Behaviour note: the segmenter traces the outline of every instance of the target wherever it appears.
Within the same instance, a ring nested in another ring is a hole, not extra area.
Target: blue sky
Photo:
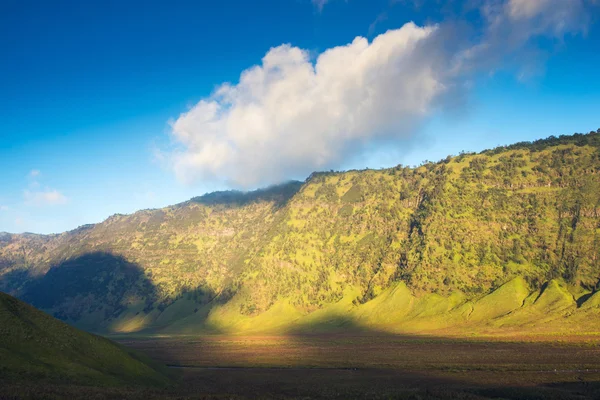
[[[462,150],[475,151],[517,141],[600,129],[600,33],[598,7],[587,1],[559,31],[551,9],[520,9],[518,26],[508,8],[498,14],[522,34],[506,44],[501,30],[483,17],[484,0],[474,10],[471,1],[440,7],[436,2],[336,0],[316,2],[298,0],[197,2],[193,1],[86,1],[4,1],[0,3],[0,124],[0,231],[49,233],[69,230],[83,224],[99,222],[110,215],[174,204],[209,191],[233,187],[251,188],[285,179],[304,179],[313,169],[377,168],[443,158]],[[326,104],[352,114],[356,105],[344,98],[370,84],[376,99],[392,106],[390,113],[368,113],[355,126],[337,117],[311,111],[285,119],[288,110],[266,105],[274,88],[240,83],[240,74],[255,65],[262,65],[262,73],[279,85],[291,85],[294,96],[283,100],[305,103],[331,81],[346,87],[335,103],[315,103],[308,111]],[[301,48],[309,63],[327,66],[316,58],[334,46],[348,46],[356,36],[381,40],[381,47],[372,46],[367,60],[377,59],[371,68],[337,81],[338,71],[329,80],[319,76],[318,66],[309,91],[296,73],[306,66],[306,60],[297,60],[292,74],[282,75],[280,66],[272,73],[262,60],[271,48],[291,44],[275,55],[289,62]],[[419,80],[401,71],[421,72],[414,58],[435,71],[422,82],[436,78],[445,88],[423,99],[421,107],[411,106],[427,86],[404,89]],[[483,42],[498,49],[456,73],[448,74],[459,53]],[[254,117],[249,109],[263,115],[282,115],[282,125],[268,125],[265,136],[258,130],[243,131]],[[432,41],[418,51],[397,53],[397,42],[411,33]],[[206,136],[205,110],[197,106],[200,101],[217,105],[220,111],[214,136]],[[206,155],[206,151],[234,142],[221,153],[227,165]],[[225,81],[234,85],[226,101],[213,94]],[[399,32],[395,40],[385,32],[399,29],[412,20],[417,28]],[[437,26],[438,42],[420,28]],[[253,87],[252,108],[240,93]],[[324,136],[316,158],[310,144]],[[404,100],[400,103],[392,91],[378,92],[391,85]],[[371,78],[364,86],[355,84],[356,76]],[[302,144],[307,146],[304,153],[288,153]],[[303,136],[306,130],[318,132],[319,137]],[[237,121],[235,110],[250,118]],[[282,158],[269,158],[281,148]],[[348,139],[350,132],[360,139]],[[257,137],[248,144],[249,134]]]

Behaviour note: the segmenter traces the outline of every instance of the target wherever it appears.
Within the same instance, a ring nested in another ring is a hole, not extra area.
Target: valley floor
[[[0,386],[0,398],[74,398],[96,399],[129,398],[149,400],[154,399],[258,399],[267,398],[290,399],[345,399],[354,398],[385,399],[394,398],[405,399],[600,399],[600,336],[528,336],[455,338],[374,334],[337,334],[270,336],[179,336],[117,337],[121,344],[145,353],[158,361],[169,365],[180,374],[176,385],[168,389],[122,388],[102,388],[40,384],[14,384]]]
[[[600,370],[600,336],[546,336],[476,337],[470,338],[380,334],[341,334],[332,333],[315,335],[261,336],[228,336],[220,335],[196,337],[186,336],[123,338],[117,340],[123,344],[147,354],[156,360],[171,366],[198,368],[254,368],[295,369],[317,368],[324,369],[389,369],[407,371],[486,371],[509,372],[530,371],[539,372]]]
[[[600,336],[520,336],[485,338],[451,338],[373,334],[323,334],[288,336],[236,336],[122,337],[118,340],[124,345],[139,350],[179,371],[179,382],[171,389],[98,388],[51,385],[14,385],[4,388],[4,393],[19,398],[72,398],[103,399],[107,398],[172,399],[200,398],[235,399],[277,398],[282,399],[341,399],[358,398],[381,399],[395,398],[404,399],[600,399]]]

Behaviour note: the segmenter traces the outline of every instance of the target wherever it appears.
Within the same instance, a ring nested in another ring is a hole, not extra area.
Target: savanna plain
[[[5,391],[6,398],[114,398],[223,399],[270,398],[293,399],[325,398],[418,399],[600,399],[600,338],[596,336],[507,336],[440,337],[421,335],[393,335],[376,332],[358,332],[351,334],[322,334],[262,336],[226,336],[114,337],[123,345],[141,352],[170,367],[172,383],[162,387],[99,387],[41,383],[13,384]]]

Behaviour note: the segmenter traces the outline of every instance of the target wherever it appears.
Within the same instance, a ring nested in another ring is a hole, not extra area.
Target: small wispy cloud
[[[370,24],[368,31],[368,36],[373,36],[374,33],[378,25],[388,19],[388,15],[387,12],[384,12],[379,14],[375,20]]]
[[[166,160],[167,156],[163,150],[160,147],[153,143],[150,147],[150,152],[152,156],[152,162],[160,164],[164,164]],[[171,124],[175,121],[170,121],[169,124]]]
[[[9,207],[5,205],[0,205],[0,211],[8,211],[9,209]]]
[[[64,205],[70,200],[62,193],[59,190],[47,187],[47,185],[44,189],[40,183],[40,179],[42,176],[42,172],[38,169],[32,169],[27,175],[28,180],[27,189],[23,190],[24,204],[30,206],[49,206]]]
[[[57,190],[53,189],[48,189],[41,191],[36,191],[24,190],[24,197],[26,205],[41,206],[48,206],[63,205],[68,203],[68,198]]]
[[[319,12],[321,12],[322,11],[324,6],[330,1],[328,0],[312,0],[312,4],[316,7]]]
[[[41,176],[41,171],[38,169],[33,169],[28,173],[27,177],[28,181],[28,187],[31,189],[36,189],[40,187],[39,179]]]

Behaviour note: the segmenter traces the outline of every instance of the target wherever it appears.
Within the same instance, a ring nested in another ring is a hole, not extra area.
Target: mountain
[[[155,365],[151,361],[104,338],[81,331],[62,322],[4,293],[0,293],[0,381],[28,380],[101,385],[141,384],[152,385],[164,385],[170,383],[163,367]]]
[[[89,225],[58,235],[1,235],[0,240],[0,289],[23,299],[61,319],[82,328],[98,332],[240,332],[367,328],[399,331],[484,330],[598,330],[600,275],[600,131],[521,143],[476,153],[467,153],[414,167],[397,166],[391,169],[314,173],[304,182],[292,182],[247,193],[234,191],[211,193],[174,206],[111,217],[99,224]]]

